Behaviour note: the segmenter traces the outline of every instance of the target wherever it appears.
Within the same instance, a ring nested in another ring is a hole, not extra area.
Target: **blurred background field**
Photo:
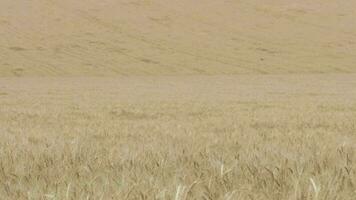
[[[234,1],[190,0],[173,1],[155,0],[105,0],[101,1],[93,0],[80,1],[68,0],[1,0],[0,5],[0,76],[60,76],[64,75],[95,76],[135,75],[241,74],[305,73],[355,72],[356,29],[355,22],[355,1],[318,0],[314,1],[270,0]]]

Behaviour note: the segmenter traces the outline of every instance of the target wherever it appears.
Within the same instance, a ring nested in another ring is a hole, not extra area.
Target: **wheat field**
[[[213,199],[286,199],[290,200],[319,199],[354,199],[356,178],[355,174],[356,110],[356,75],[337,75],[308,75],[198,76],[89,78],[9,78],[1,80],[0,141],[0,194],[3,199]]]
[[[232,1],[194,0],[169,1],[159,0],[0,0],[0,199],[53,200],[86,200],[127,199],[188,200],[193,199],[224,200],[356,200],[356,34],[354,1],[318,0],[313,1],[271,0]]]

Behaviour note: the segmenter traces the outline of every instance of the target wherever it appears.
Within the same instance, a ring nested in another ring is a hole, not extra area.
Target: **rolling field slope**
[[[354,1],[319,0],[315,1],[270,0],[234,1],[194,0],[169,1],[161,0],[88,0],[84,1],[70,0],[1,0],[0,5],[0,76],[40,76],[87,75],[93,76],[112,75],[143,75],[228,74],[303,73],[356,72],[356,30],[354,9],[356,5]]]

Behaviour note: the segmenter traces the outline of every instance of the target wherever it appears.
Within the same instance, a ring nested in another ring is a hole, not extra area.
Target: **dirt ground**
[[[251,74],[343,72],[355,72],[356,30],[354,9],[356,5],[355,1],[319,0],[312,1],[304,0],[257,0],[243,1],[183,0],[177,1],[155,0],[88,0],[84,1],[72,0],[1,0],[0,5],[0,76],[60,76],[64,75],[91,76],[134,75],[241,74]]]

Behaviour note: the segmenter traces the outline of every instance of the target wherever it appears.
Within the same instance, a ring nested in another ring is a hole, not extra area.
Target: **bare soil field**
[[[0,78],[0,196],[4,199],[214,199],[312,200],[319,199],[332,200],[336,199],[353,200],[356,194],[355,155],[356,143],[356,74],[317,74],[311,75],[246,75],[224,76],[140,76],[105,78]]]
[[[321,0],[251,0],[247,1],[231,0],[218,1],[210,0],[182,0],[176,1],[156,0],[6,0],[0,0],[0,76],[57,76],[68,75],[91,76],[135,75],[220,74],[250,74],[344,72],[356,72],[356,30],[354,9],[356,5],[355,1]]]

